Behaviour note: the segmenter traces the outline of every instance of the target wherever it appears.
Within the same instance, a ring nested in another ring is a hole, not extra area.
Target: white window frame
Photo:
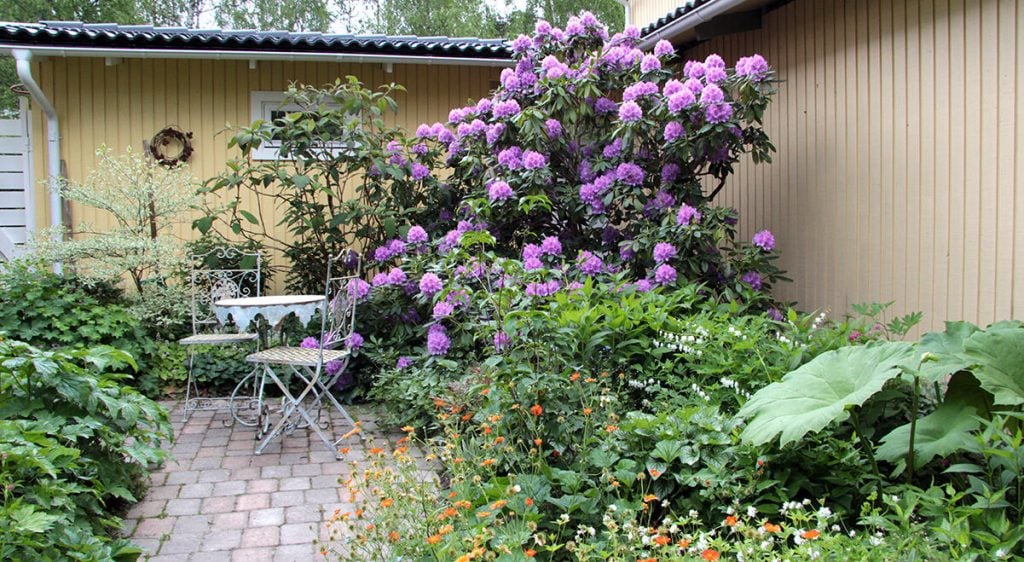
[[[260,120],[268,123],[273,121],[273,111],[299,112],[304,109],[297,104],[293,103],[285,103],[286,96],[285,92],[271,91],[251,91],[250,96],[251,123]],[[263,161],[291,160],[291,158],[280,156],[281,141],[271,139],[265,141],[257,148],[253,149],[250,153],[252,160]],[[327,143],[327,147],[332,155],[336,155],[346,148],[358,148],[357,143],[348,143],[341,141]]]

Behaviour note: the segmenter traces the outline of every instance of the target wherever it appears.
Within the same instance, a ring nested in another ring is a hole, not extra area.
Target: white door
[[[22,97],[19,117],[14,119],[0,119],[0,260],[16,257],[25,251],[25,244],[34,221],[32,214],[33,205],[31,173],[32,168],[31,145],[29,135],[30,125],[26,100]]]

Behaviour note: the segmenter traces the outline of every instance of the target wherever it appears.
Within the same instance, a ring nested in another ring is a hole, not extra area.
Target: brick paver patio
[[[341,501],[338,479],[350,471],[350,462],[365,459],[364,441],[354,435],[343,445],[351,449],[340,462],[309,431],[301,429],[273,442],[261,456],[253,455],[255,428],[226,424],[231,415],[225,412],[194,412],[187,423],[183,423],[181,403],[164,403],[173,414],[175,440],[170,449],[173,459],[151,474],[151,486],[145,498],[127,513],[123,534],[145,550],[151,562],[242,561],[246,562],[315,560],[319,555],[313,539],[326,539],[325,521],[335,509],[351,509]],[[377,444],[396,441],[402,435],[386,435],[377,429],[372,409],[354,406],[349,412],[361,422],[364,434],[372,437]],[[337,428],[349,429],[339,418]]]

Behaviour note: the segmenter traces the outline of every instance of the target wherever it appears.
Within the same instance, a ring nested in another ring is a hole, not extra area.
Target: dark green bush
[[[172,437],[166,410],[124,383],[129,377],[108,372],[136,366],[128,354],[109,347],[85,349],[45,351],[18,341],[0,339],[0,481],[4,484],[0,505],[0,560],[45,560],[68,559],[95,560],[134,560],[142,552],[125,540],[112,537],[121,525],[117,513],[142,496],[147,465],[163,461],[167,454],[160,449],[161,442]]]

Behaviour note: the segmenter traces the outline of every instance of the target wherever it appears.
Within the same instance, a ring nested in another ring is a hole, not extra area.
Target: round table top
[[[325,297],[322,295],[279,295],[277,296],[269,296],[236,298],[219,300],[214,303],[216,307],[254,307],[269,306],[298,305],[309,304],[323,301]]]

